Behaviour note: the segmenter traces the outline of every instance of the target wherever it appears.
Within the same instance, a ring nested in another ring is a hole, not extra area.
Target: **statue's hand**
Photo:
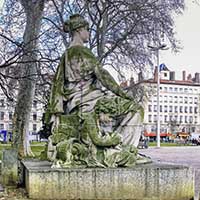
[[[117,145],[121,142],[121,138],[119,134],[115,133],[112,135],[111,134],[112,146],[116,146]]]

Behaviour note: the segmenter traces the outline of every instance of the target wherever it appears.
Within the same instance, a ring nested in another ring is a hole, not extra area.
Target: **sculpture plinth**
[[[107,168],[105,169],[101,168],[69,169],[51,169],[51,163],[43,162],[34,162],[24,161],[25,171],[25,178],[26,188],[30,198],[37,199],[45,199],[52,200],[56,199],[63,200],[87,200],[120,200],[136,200],[191,200],[194,194],[194,172],[191,168],[173,165],[149,164],[136,166],[133,168]]]

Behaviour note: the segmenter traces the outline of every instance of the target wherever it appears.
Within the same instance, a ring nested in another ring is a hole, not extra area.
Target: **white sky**
[[[191,0],[185,0],[186,4],[186,8],[183,15],[178,16],[175,21],[175,30],[177,34],[176,37],[180,41],[183,48],[180,52],[180,53],[175,54],[170,51],[171,50],[163,51],[162,50],[160,62],[165,63],[168,68],[172,71],[176,71],[176,79],[181,79],[183,70],[186,70],[187,74],[191,73],[193,77],[195,72],[199,72],[200,74],[200,21],[199,23],[200,17],[200,5],[198,5]]]

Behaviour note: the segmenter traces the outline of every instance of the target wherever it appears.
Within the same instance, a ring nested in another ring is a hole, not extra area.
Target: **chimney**
[[[170,80],[175,81],[175,71],[170,71]]]
[[[200,73],[195,73],[195,77],[194,82],[196,83],[200,83]]]
[[[138,82],[143,81],[144,80],[142,72],[139,72],[138,75]]]
[[[192,77],[191,74],[188,74],[187,79],[188,81],[192,81]]]
[[[187,80],[186,79],[186,71],[183,71],[182,73],[183,77],[183,81]]]
[[[134,86],[135,82],[133,77],[131,77],[129,82],[129,86]]]
[[[154,72],[154,81],[157,81],[158,79],[158,67],[156,65]]]

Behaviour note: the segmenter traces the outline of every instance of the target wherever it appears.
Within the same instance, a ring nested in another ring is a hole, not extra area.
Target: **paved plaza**
[[[190,166],[196,169],[200,169],[200,146],[182,146],[180,147],[161,147],[159,148],[155,147],[151,147],[147,149],[140,149],[139,152],[140,153],[145,155],[151,157],[153,161],[157,162],[174,164],[178,164]]]
[[[155,147],[151,147],[147,149],[140,149],[139,152],[140,153],[145,155],[151,157],[152,160],[157,163],[161,163],[172,164],[183,165],[191,167],[195,169],[195,193],[194,200],[200,200],[200,146],[183,146],[179,147],[161,147],[159,148]]]

